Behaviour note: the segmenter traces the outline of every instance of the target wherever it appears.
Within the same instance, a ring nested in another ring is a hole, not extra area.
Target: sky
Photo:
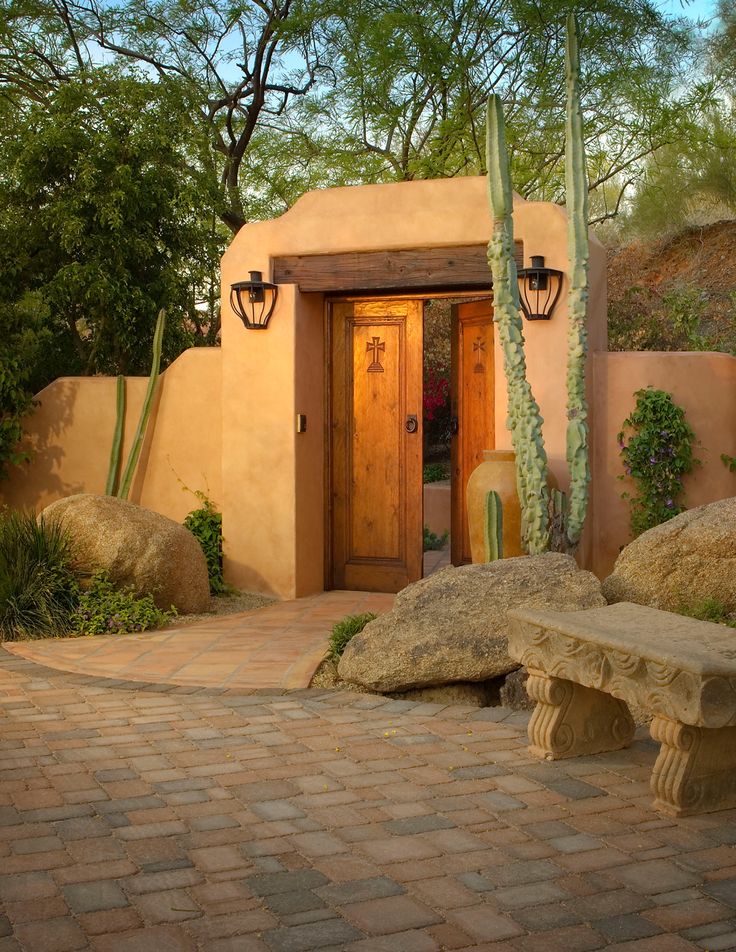
[[[717,0],[685,0],[660,0],[659,5],[664,12],[674,15],[685,16],[695,20],[702,18],[706,18],[714,15],[717,4]]]

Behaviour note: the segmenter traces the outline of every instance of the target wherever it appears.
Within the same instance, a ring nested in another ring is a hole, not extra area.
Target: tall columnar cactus
[[[111,449],[107,481],[105,491],[105,495],[114,495],[116,491],[125,414],[125,377],[120,374],[117,378],[116,391],[116,422]]]
[[[484,508],[484,561],[488,562],[503,559],[503,514],[502,501],[498,492],[490,491],[485,495]]]
[[[567,543],[574,547],[579,542],[586,514],[590,476],[588,444],[587,404],[585,388],[585,369],[587,354],[587,330],[586,315],[588,296],[588,191],[579,86],[579,62],[577,28],[574,13],[569,13],[567,21],[566,55],[567,110],[565,167],[566,199],[568,214],[568,251],[570,267],[568,350],[567,373],[567,425],[566,452],[570,475],[570,485],[566,519]]]
[[[157,322],[154,334],[152,364],[147,388],[138,424],[117,494],[118,498],[127,499],[148,423],[160,369],[162,343],[165,323],[166,311],[163,309],[158,312]]]
[[[504,124],[501,100],[496,94],[488,98],[487,144],[488,189],[493,231],[488,246],[488,260],[493,280],[495,316],[503,353],[508,395],[508,415],[507,422],[516,456],[517,487],[521,509],[521,528],[522,546],[530,554],[539,554],[549,548],[549,525],[547,475],[547,460],[542,433],[543,420],[527,379],[523,332],[519,301],[516,266],[514,255],[512,214],[513,200],[505,138]]]

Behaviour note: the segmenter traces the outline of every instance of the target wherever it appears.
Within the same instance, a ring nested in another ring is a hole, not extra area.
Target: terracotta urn
[[[471,553],[473,564],[485,562],[484,511],[486,494],[493,490],[499,494],[502,504],[502,523],[503,557],[507,558],[524,555],[521,545],[521,513],[516,484],[515,452],[509,450],[485,450],[483,454],[483,461],[472,471],[467,484],[466,495]]]

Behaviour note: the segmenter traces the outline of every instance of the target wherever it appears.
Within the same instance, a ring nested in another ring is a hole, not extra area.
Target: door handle
[[[408,415],[405,422],[405,428],[408,433],[413,433],[417,432],[418,428],[418,420],[416,415]]]
[[[450,431],[452,435],[457,435],[459,431],[459,420],[457,416],[452,416],[450,420]]]

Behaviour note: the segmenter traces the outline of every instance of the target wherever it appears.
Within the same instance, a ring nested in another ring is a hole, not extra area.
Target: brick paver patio
[[[676,822],[651,811],[647,780],[657,751],[643,733],[631,750],[555,763],[533,761],[525,752],[525,715],[315,691],[253,692],[106,680],[48,669],[0,649],[0,902],[0,951],[59,952],[88,948],[105,952],[239,952],[492,950],[496,952],[572,952],[605,948],[628,952],[674,952],[736,949],[736,810]]]
[[[59,669],[106,677],[176,684],[236,688],[270,687],[277,688],[302,688],[307,686],[324,655],[332,625],[346,615],[371,611],[379,613],[391,607],[394,596],[367,592],[331,591],[307,598],[281,602],[249,612],[143,634],[116,635],[18,642],[5,645],[9,650],[28,659]]]

